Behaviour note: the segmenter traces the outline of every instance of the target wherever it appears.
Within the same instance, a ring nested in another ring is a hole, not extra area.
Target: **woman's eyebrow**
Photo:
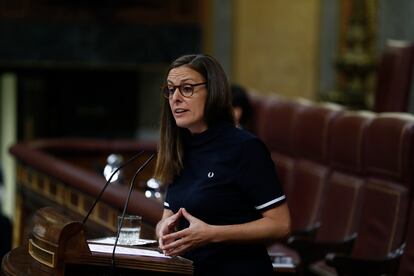
[[[185,78],[186,79],[182,79],[180,82],[180,84],[185,82],[188,81],[196,81],[194,79],[190,78]],[[173,84],[174,84],[173,81],[169,80],[168,78],[167,81],[167,82]]]

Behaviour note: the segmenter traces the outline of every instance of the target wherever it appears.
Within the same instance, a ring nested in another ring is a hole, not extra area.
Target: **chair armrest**
[[[294,249],[298,252],[301,257],[301,261],[305,266],[311,263],[325,258],[326,254],[331,253],[340,253],[345,255],[349,255],[352,249],[356,237],[355,233],[344,240],[337,242],[328,242],[316,241],[305,239],[298,237],[293,237],[289,239],[288,246]]]
[[[288,242],[289,244],[289,240],[293,238],[297,238],[313,240],[315,237],[318,229],[320,228],[321,224],[318,222],[304,229],[302,229],[294,230],[291,235],[289,239],[288,238]]]

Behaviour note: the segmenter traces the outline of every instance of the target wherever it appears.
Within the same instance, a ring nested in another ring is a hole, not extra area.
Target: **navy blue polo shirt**
[[[192,215],[208,224],[217,225],[228,225],[245,223],[256,220],[262,217],[262,212],[285,201],[285,197],[277,176],[274,164],[266,147],[257,137],[245,131],[226,123],[222,123],[207,130],[200,134],[191,135],[188,131],[184,136],[184,157],[183,164],[184,168],[168,187],[164,206],[176,213],[182,206]],[[234,270],[239,270],[247,275],[266,275],[267,272],[272,273],[272,267],[264,244],[256,244],[214,243],[192,250],[183,256],[194,261],[196,275],[224,274],[229,275],[243,275]],[[188,226],[188,222],[183,218],[179,226],[180,230]]]

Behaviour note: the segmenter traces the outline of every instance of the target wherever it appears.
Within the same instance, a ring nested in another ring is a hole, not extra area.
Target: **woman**
[[[231,85],[232,99],[232,103],[233,111],[236,127],[242,128],[250,131],[250,126],[252,114],[252,109],[249,98],[245,89],[241,86],[237,84]]]
[[[265,244],[286,237],[290,230],[289,212],[269,152],[259,140],[249,133],[235,127],[232,112],[230,88],[225,73],[220,65],[213,57],[206,55],[186,55],[175,60],[169,68],[165,87],[163,91],[165,99],[161,121],[161,136],[155,174],[155,178],[168,185],[163,216],[156,228],[160,248],[166,255],[175,256],[180,255],[194,261],[195,275],[273,275],[273,270]]]

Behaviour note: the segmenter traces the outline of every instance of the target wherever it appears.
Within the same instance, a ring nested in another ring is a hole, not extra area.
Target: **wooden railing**
[[[112,141],[73,139],[56,139],[14,144],[9,151],[17,159],[17,199],[14,241],[19,245],[26,238],[31,225],[29,221],[36,210],[45,206],[52,206],[80,220],[86,215],[106,181],[100,171],[95,168],[104,166],[106,156],[112,153],[116,153],[126,157],[131,155],[143,149],[147,152],[130,166],[129,171],[134,171],[148,156],[156,151],[156,143],[142,143],[134,141]],[[123,207],[129,188],[130,173],[125,173],[125,183],[109,185],[102,197],[101,201],[97,204],[88,221],[87,226],[89,230],[87,234],[91,237],[114,233],[117,219]],[[162,213],[162,203],[156,200],[146,198],[139,189],[135,189],[132,194],[127,213],[136,214],[143,216],[143,223],[142,238],[153,238],[154,227],[161,217]],[[151,176],[155,162],[154,161],[144,170],[142,176],[136,181],[143,183]]]

